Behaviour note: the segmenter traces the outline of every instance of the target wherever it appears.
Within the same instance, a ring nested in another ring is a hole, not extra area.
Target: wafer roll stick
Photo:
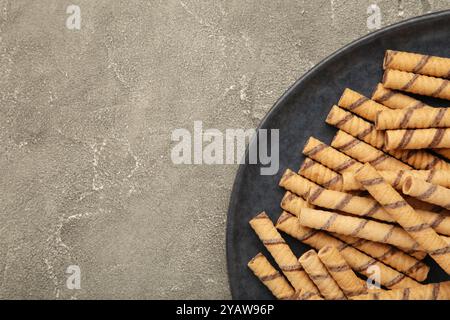
[[[404,195],[406,202],[416,210],[423,210],[442,214],[450,214],[450,211],[438,205],[436,205],[422,201],[410,196],[406,195]]]
[[[359,169],[362,165],[362,164],[348,156],[327,145],[314,137],[310,137],[305,145],[303,149],[303,154],[308,157],[318,162],[334,171],[339,173],[355,171]]]
[[[287,168],[280,180],[279,185],[287,190],[292,192],[302,197],[305,197],[309,191],[311,187],[317,186],[316,184],[300,176],[294,172]]]
[[[365,164],[363,168],[357,173],[356,178],[366,189],[389,213],[398,223],[420,246],[423,249],[448,273],[450,273],[450,247],[431,227],[401,196],[392,186],[388,184],[374,168],[369,164]],[[410,177],[405,181],[403,189],[407,188],[409,179],[416,179]]]
[[[420,285],[419,283],[394,269],[375,259],[345,243],[321,231],[302,226],[297,218],[287,212],[283,212],[278,220],[276,227],[281,231],[293,237],[317,250],[329,245],[336,247],[353,270],[365,276],[370,277],[373,273],[368,269],[372,266],[379,267],[381,278],[379,283],[388,288],[399,288],[410,287]]]
[[[333,190],[342,190],[342,176],[338,173],[337,173],[317,162],[306,157],[299,171],[299,174],[304,177],[326,188]]]
[[[367,120],[374,122],[377,116],[377,114],[383,111],[390,110],[389,108],[370,99],[357,92],[347,88],[342,95],[338,103],[340,107],[352,112]]]
[[[302,294],[307,293],[317,294],[318,290],[309,278],[297,260],[297,259],[289,247],[279,233],[266,213],[262,212],[252,219],[249,222],[251,226],[272,256],[284,274],[296,291],[302,291]]]
[[[341,130],[338,130],[332,141],[331,145],[338,150],[363,163],[370,163],[379,170],[411,169],[411,167],[376,148],[352,136]]]
[[[450,127],[450,109],[444,108],[423,107],[418,109],[404,109],[383,111],[376,115],[375,125],[378,130],[407,129],[441,128]]]
[[[349,298],[353,296],[360,295],[368,293],[366,282],[357,277],[351,268],[337,249],[336,247],[330,246],[322,247],[318,253],[319,258],[325,266],[329,273],[333,278],[341,289],[345,295],[345,296]]]
[[[429,271],[429,267],[425,263],[407,254],[393,246],[381,243],[339,234],[331,234],[335,237],[349,244],[355,248],[363,252],[405,274],[418,281],[422,281],[426,279]]]
[[[282,209],[298,217],[300,214],[302,208],[312,208],[313,206],[299,197],[293,194],[288,191],[283,198],[281,205]],[[385,248],[385,253],[391,252],[393,259],[401,258],[405,255],[410,255],[419,260],[425,259],[426,253],[418,251],[410,251],[406,253],[403,251],[398,250],[394,247],[386,244],[372,242],[372,241],[346,236],[345,235],[345,240],[354,239],[353,243],[359,241],[364,241],[364,244],[368,243],[372,243],[376,244],[378,248],[380,247]],[[383,255],[378,251],[374,252],[370,250],[370,246],[360,246],[365,250],[361,250],[368,254],[374,257],[382,257]],[[390,258],[387,254],[385,262],[395,268],[397,266],[395,263],[391,265],[390,262]],[[365,249],[369,249],[366,252]]]
[[[258,253],[254,258],[252,258],[248,264],[248,266],[255,275],[271,292],[276,298],[281,300],[288,299],[294,296],[295,292],[294,290],[288,282],[270,263],[262,253]]]
[[[402,189],[403,193],[416,198],[419,200],[427,202],[436,205],[440,206],[448,210],[450,209],[450,189],[442,187],[438,185],[427,182],[421,179],[410,176],[405,179]]]
[[[344,294],[335,281],[328,272],[326,268],[320,260],[317,254],[314,250],[309,250],[300,257],[299,260],[300,263],[311,279],[315,284],[318,288],[320,293],[325,299],[332,300],[347,300]]]
[[[450,100],[450,88],[449,81],[444,79],[431,77],[412,73],[389,69],[384,72],[382,83],[387,88],[423,95]]]
[[[324,208],[345,212],[367,218],[369,217],[388,222],[395,222],[386,211],[374,200],[368,197],[357,196],[347,193],[325,189],[319,186],[316,186],[311,188],[309,193],[307,194],[306,199],[311,204]]]
[[[342,215],[334,212],[325,211],[307,208],[302,208],[299,219],[301,225],[312,228],[365,239],[377,242],[387,243],[400,247],[415,250],[419,249],[418,243],[404,230],[397,226],[356,217]]]
[[[383,291],[370,293],[363,295],[355,296],[350,299],[355,300],[450,300],[450,281],[438,283],[429,284],[411,288],[406,288],[390,290]]]
[[[376,88],[372,95],[372,99],[377,102],[382,104],[392,109],[420,108],[427,105],[424,103],[409,96],[396,91],[385,88],[380,82]]]
[[[313,208],[314,206],[303,199],[288,191],[287,191],[283,197],[280,206],[283,209],[290,212],[295,215],[300,212],[301,208]]]
[[[337,106],[333,106],[330,111],[326,119],[326,123],[332,125],[373,146],[379,149],[383,147],[384,141],[384,133],[375,129],[375,127],[368,122]]]
[[[417,178],[424,180],[431,183],[440,185],[449,189],[450,185],[450,171],[444,170],[385,170],[383,171],[377,170],[383,178],[397,190],[401,190],[404,182],[406,178],[410,175]],[[346,172],[342,174],[342,181],[343,185],[342,187],[344,191],[353,190],[364,190],[364,188],[357,180],[355,176],[355,172]]]
[[[386,50],[383,66],[384,69],[392,69],[441,78],[450,78],[450,59],[448,58],[420,54],[407,52],[390,50]]]
[[[384,144],[384,132],[380,131],[377,131],[373,125],[359,117],[336,106],[333,106],[326,120],[328,124],[333,125],[345,132],[377,148],[381,148]],[[450,165],[446,162],[438,157],[426,152],[422,150],[383,150],[385,151],[394,157],[410,165],[416,169],[421,169],[425,170],[434,169],[450,170]],[[379,141],[383,138],[383,142]]]
[[[385,130],[385,146],[387,150],[402,149],[414,149],[437,148],[450,148],[450,129],[446,128],[430,128],[428,129],[412,129],[390,130]]]

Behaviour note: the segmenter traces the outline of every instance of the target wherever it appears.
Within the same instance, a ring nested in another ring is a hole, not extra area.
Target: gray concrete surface
[[[170,158],[171,132],[178,127],[192,130],[194,120],[202,120],[206,128],[254,128],[277,98],[301,75],[325,57],[349,42],[369,32],[366,23],[368,6],[373,3],[381,8],[383,26],[427,12],[450,8],[450,1],[356,1],[233,0],[213,1],[175,0],[161,1],[122,1],[62,0],[46,1],[0,0],[0,298],[78,299],[99,298],[230,298],[225,261],[225,229],[227,205],[237,165],[173,165]],[[71,4],[79,5],[81,12],[81,31],[66,29],[66,7]],[[81,270],[81,289],[69,290],[66,286],[66,267],[77,264]]]

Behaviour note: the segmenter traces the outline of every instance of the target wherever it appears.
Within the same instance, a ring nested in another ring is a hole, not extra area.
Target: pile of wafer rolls
[[[408,93],[450,100],[450,58],[387,50],[382,65],[385,74],[370,98],[349,88],[345,89],[337,103],[331,107],[325,123],[338,129],[331,142],[327,144],[316,137],[310,137],[304,145],[302,152],[305,158],[297,171],[286,167],[278,185],[285,190],[277,220],[273,221],[265,212],[257,213],[249,222],[268,254],[258,253],[248,264],[249,268],[278,300],[450,300],[450,281],[429,284],[428,276],[430,269],[424,259],[432,260],[446,273],[450,275],[450,113],[449,109],[427,105]],[[297,257],[284,239],[287,235],[311,248]]]

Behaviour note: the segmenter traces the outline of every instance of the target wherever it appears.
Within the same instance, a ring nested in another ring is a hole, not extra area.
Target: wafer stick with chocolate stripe
[[[450,108],[443,108],[423,107],[418,109],[403,109],[383,111],[376,115],[375,124],[377,130],[409,129],[443,128],[450,127]]]
[[[374,200],[368,197],[357,196],[347,193],[326,189],[319,186],[311,187],[311,188],[305,199],[310,203],[317,206],[333,210],[341,211],[367,218],[374,218],[382,221],[395,222],[386,211]]]
[[[326,123],[334,126],[341,130],[346,132],[359,139],[364,141],[373,146],[379,149],[383,148],[384,140],[384,133],[375,129],[375,127],[368,122],[341,108],[337,106],[333,106],[330,111],[326,119]]]
[[[300,176],[294,172],[287,168],[280,180],[279,185],[287,190],[292,192],[302,197],[305,197],[309,191],[311,187],[317,186],[316,184]]]
[[[440,206],[425,202],[404,194],[404,197],[407,203],[411,206],[416,210],[423,210],[432,212],[437,213],[441,213],[450,214],[450,211]]]
[[[437,148],[450,148],[450,128],[430,128],[428,129],[410,129],[388,130],[385,131],[385,146],[387,150],[402,149],[414,149]]]
[[[342,190],[342,176],[338,173],[337,173],[317,162],[306,157],[298,173],[302,176],[326,188],[333,190]]]
[[[332,300],[346,300],[345,295],[335,281],[328,272],[326,268],[320,260],[317,254],[314,250],[309,250],[300,257],[299,260],[300,263],[311,279],[315,284],[318,288],[320,293],[325,299]]]
[[[262,253],[258,253],[254,258],[253,257],[247,265],[254,274],[271,292],[277,299],[285,300],[293,297],[295,293],[294,289],[291,286],[285,278],[276,270]]]
[[[343,292],[347,298],[354,296],[368,293],[366,282],[356,276],[356,275],[340,253],[335,246],[326,246],[321,248],[318,254],[319,258],[325,266],[329,273],[336,282]]]
[[[339,234],[331,234],[335,237],[349,244],[355,248],[363,252],[405,274],[418,281],[422,281],[426,279],[429,271],[429,267],[421,261],[407,254],[393,246],[381,243]]]
[[[327,145],[314,137],[310,137],[305,145],[303,149],[303,154],[308,157],[318,162],[334,171],[339,173],[355,171],[363,165],[361,163],[341,152]]]
[[[307,227],[336,233],[365,239],[377,242],[387,243],[398,247],[416,250],[420,248],[417,242],[404,230],[398,226],[374,221],[356,217],[343,215],[333,212],[306,208],[302,208],[299,218],[300,224]]]
[[[442,57],[426,55],[415,53],[390,50],[386,50],[383,66],[384,69],[392,69],[441,78],[450,78],[450,59]]]
[[[384,132],[376,130],[374,126],[370,123],[355,115],[336,106],[333,106],[326,120],[328,124],[333,125],[351,135],[377,148],[381,148],[384,144]],[[388,153],[394,157],[410,165],[416,169],[422,169],[426,170],[433,169],[437,169],[450,170],[450,165],[446,162],[438,157],[426,152],[422,150],[387,150]],[[383,142],[380,141],[381,138]]]
[[[392,109],[403,109],[410,108],[415,109],[420,108],[427,105],[424,103],[409,96],[393,90],[385,88],[380,82],[376,88],[372,95],[372,99],[377,102],[382,104]]]
[[[426,181],[431,183],[440,185],[449,189],[450,185],[450,171],[444,170],[377,170],[383,178],[397,190],[401,190],[404,182],[408,175],[411,175],[415,177]],[[355,176],[355,172],[346,172],[342,174],[342,187],[344,191],[355,190],[365,190],[363,186],[357,181]]]
[[[383,111],[390,110],[390,109],[383,105],[376,102],[353,90],[346,88],[339,101],[338,106],[354,113],[358,115],[363,118],[373,122],[376,118],[377,114]]]
[[[416,198],[419,200],[427,202],[436,205],[440,206],[448,210],[450,209],[450,189],[434,184],[425,181],[425,180],[411,176],[408,176],[405,180],[402,191],[403,193]]]
[[[450,82],[445,79],[431,77],[412,73],[389,69],[386,69],[384,73],[382,81],[383,85],[387,88],[423,95],[450,100]]]
[[[350,299],[355,300],[450,300],[450,281],[438,283],[429,284],[411,288],[406,288],[382,291],[369,293],[365,295],[354,296]]]
[[[338,150],[363,163],[370,163],[379,170],[411,169],[410,166],[372,146],[352,136],[341,130],[338,130],[332,141],[331,145]]]
[[[398,223],[420,246],[423,249],[448,273],[450,273],[450,247],[431,227],[402,197],[391,185],[384,181],[380,174],[369,164],[365,164],[361,170],[357,173],[356,178],[366,189],[389,213]],[[405,181],[404,188],[408,185],[409,178],[414,179],[410,177]]]
[[[249,223],[264,245],[271,254],[278,265],[284,274],[296,291],[302,291],[302,294],[310,293],[313,294],[317,294],[318,290],[309,278],[297,260],[297,259],[289,247],[279,233],[266,213],[262,212],[252,219],[251,219]]]
[[[418,251],[411,251],[406,253],[403,251],[399,250],[392,246],[385,244],[372,242],[372,241],[346,236],[345,237],[345,242],[351,241],[353,243],[357,243],[362,242],[367,245],[361,245],[360,248],[361,250],[371,256],[380,258],[384,256],[387,257],[382,261],[388,264],[395,268],[398,267],[397,262],[393,259],[399,259],[403,260],[404,255],[408,256],[410,255],[414,257],[415,259],[420,260],[425,259],[426,253]],[[314,206],[305,201],[301,198],[287,191],[281,202],[281,208],[286,211],[298,217],[300,214],[302,208],[310,208]],[[380,248],[384,249],[383,253],[380,252]],[[334,235],[340,238],[343,235]],[[367,244],[374,244],[374,246],[371,246]],[[378,250],[370,250],[373,248]],[[391,263],[391,258],[392,256],[392,266]],[[340,239],[344,241],[344,238]],[[391,252],[391,255],[387,254]]]
[[[340,252],[352,269],[357,272],[368,277],[373,274],[369,269],[372,265],[379,268],[381,276],[380,283],[387,288],[400,288],[416,286],[420,284],[414,280],[362,252],[322,231],[316,230],[302,226],[297,218],[287,212],[283,212],[275,226],[281,231],[308,245],[317,250],[329,245],[336,247]]]

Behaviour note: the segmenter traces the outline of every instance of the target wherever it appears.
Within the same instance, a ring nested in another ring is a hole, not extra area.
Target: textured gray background
[[[237,165],[207,166],[173,165],[170,159],[171,133],[176,128],[192,129],[194,120],[202,120],[205,128],[254,128],[277,98],[301,75],[325,57],[349,42],[369,32],[366,25],[368,4],[377,3],[382,10],[382,26],[428,12],[450,8],[450,0],[398,1],[291,0],[157,1],[44,1],[0,0],[0,298],[86,299],[91,298],[230,298],[225,258],[225,229],[227,205]],[[80,5],[82,21],[80,32],[65,28],[66,8],[70,4]],[[80,265],[82,277],[80,290],[67,290],[65,269],[71,264]]]

